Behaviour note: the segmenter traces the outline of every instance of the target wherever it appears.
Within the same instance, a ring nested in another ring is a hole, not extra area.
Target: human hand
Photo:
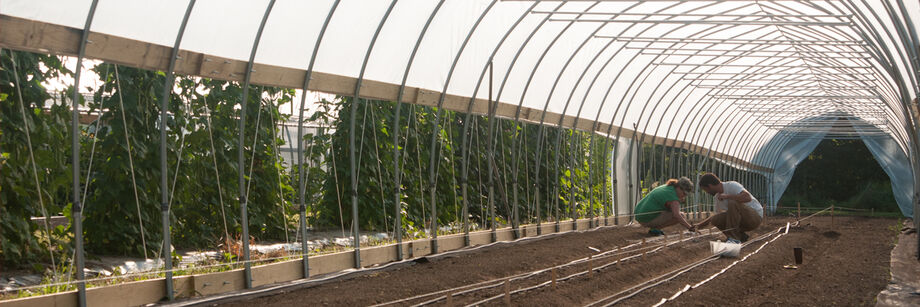
[[[719,201],[724,200],[729,198],[729,195],[727,195],[723,193],[718,193],[716,196]]]

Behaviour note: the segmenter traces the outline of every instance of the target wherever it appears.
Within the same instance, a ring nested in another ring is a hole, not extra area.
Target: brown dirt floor
[[[717,305],[864,305],[874,303],[874,298],[885,286],[888,279],[889,256],[895,233],[887,227],[895,223],[894,219],[873,219],[856,217],[836,218],[835,227],[830,229],[830,217],[816,217],[767,246],[762,251],[701,287],[686,293],[670,304],[702,306]],[[222,304],[226,306],[355,305],[370,305],[528,272],[566,263],[593,254],[589,246],[605,251],[635,243],[647,237],[645,228],[626,226],[559,235],[537,240],[492,246],[473,251],[413,263],[375,272],[354,275],[331,282],[288,290],[273,295],[239,300]],[[714,238],[722,239],[721,234],[674,244],[659,251],[598,270],[589,276],[583,275],[559,282],[555,288],[548,286],[512,295],[513,305],[585,305],[711,255],[707,241]],[[721,259],[701,266],[659,286],[650,289],[622,303],[626,305],[651,305],[671,295],[686,284],[693,284],[706,278],[731,263],[735,259]],[[504,286],[452,297],[453,305],[467,304],[502,294]],[[750,233],[752,237],[772,231],[792,220],[788,218],[769,217],[760,228]],[[784,270],[781,265],[792,263],[792,246],[804,248],[805,264],[797,270]],[[549,274],[543,274],[510,283],[511,291],[549,281]],[[558,277],[586,271],[588,265],[582,263],[557,270]],[[742,249],[742,255],[752,252],[765,241],[760,241]],[[595,268],[620,257],[596,259]],[[680,227],[666,229],[672,241]],[[487,305],[504,304],[502,298],[491,301]],[[420,303],[423,299],[401,304],[406,305]],[[640,250],[620,256],[641,254]]]
[[[875,305],[876,295],[885,288],[889,279],[890,255],[899,229],[888,228],[897,222],[893,219],[854,217],[836,218],[831,228],[830,217],[820,217],[803,222],[801,227],[791,229],[789,233],[766,246],[763,250],[740,263],[706,284],[683,294],[667,306],[703,306],[726,305],[751,306],[781,306],[785,305],[804,306],[856,306]],[[627,305],[650,305],[672,295],[686,284],[694,284],[710,276],[725,267],[733,260],[721,259],[689,272],[671,281],[624,302]],[[803,264],[796,270],[784,269],[783,265],[793,263],[793,247],[803,247]],[[756,243],[742,250],[743,255],[753,251],[763,243]]]

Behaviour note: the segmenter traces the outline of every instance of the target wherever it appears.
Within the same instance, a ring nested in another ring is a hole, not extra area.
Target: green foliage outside
[[[81,196],[84,200],[84,237],[88,254],[144,256],[155,257],[162,241],[160,210],[159,121],[159,99],[165,79],[165,73],[117,67],[105,63],[92,69],[106,83],[95,90],[92,101],[80,101],[93,114],[102,114],[97,120],[80,127]],[[36,263],[49,263],[48,238],[42,225],[29,222],[30,217],[43,216],[29,158],[25,126],[29,127],[42,199],[49,215],[64,215],[71,219],[72,198],[69,93],[51,93],[40,84],[50,78],[71,79],[73,74],[63,67],[58,57],[15,52],[26,117],[21,115],[10,53],[4,49],[0,74],[0,88],[3,94],[0,151],[4,156],[0,214],[0,258],[3,264],[13,267]],[[177,248],[214,247],[226,236],[235,237],[240,233],[237,170],[238,122],[241,87],[236,83],[196,78],[178,77],[178,90],[171,91],[167,126],[171,219],[173,243]],[[247,176],[252,178],[249,190],[249,212],[250,234],[261,240],[284,240],[292,190],[274,151],[273,143],[281,142],[274,134],[275,125],[282,119],[277,107],[290,101],[293,91],[252,86],[248,100],[245,151]],[[72,230],[69,224],[52,229],[51,238],[55,259],[70,259]],[[59,97],[49,109],[40,107],[53,95]],[[134,162],[133,181],[130,165]]]
[[[900,212],[892,192],[890,180],[861,140],[843,140],[833,139],[822,141],[808,157],[799,164],[792,179],[779,204],[784,207],[795,207],[798,202],[804,207],[826,207],[833,204],[843,207],[872,210],[879,212]]]
[[[396,191],[395,174],[401,174],[399,218],[407,237],[424,236],[430,220],[433,185],[439,224],[459,232],[463,206],[461,143],[465,128],[469,131],[468,201],[470,222],[481,229],[489,225],[489,197],[494,201],[497,223],[507,225],[513,218],[513,207],[518,206],[520,223],[558,220],[603,214],[612,194],[608,162],[612,143],[583,132],[493,118],[494,132],[490,139],[488,118],[441,110],[439,126],[433,127],[437,108],[403,104],[398,128],[393,125],[396,103],[339,98],[315,102],[318,110],[307,121],[327,128],[304,136],[306,216],[312,229],[351,229],[350,160],[348,137],[352,103],[358,103],[355,121],[360,229],[367,231],[394,231]],[[178,76],[169,98],[167,128],[168,184],[172,242],[176,248],[215,248],[226,237],[237,239],[241,231],[238,178],[238,171],[242,166],[248,180],[248,211],[250,235],[257,241],[294,241],[299,213],[295,184],[299,167],[287,168],[293,161],[279,161],[277,147],[285,143],[276,130],[280,122],[287,119],[277,110],[292,101],[293,90],[250,86],[247,107],[244,148],[246,165],[237,165],[241,86],[233,82]],[[161,245],[159,123],[160,102],[166,74],[103,63],[91,69],[105,82],[81,106],[99,119],[80,126],[80,192],[84,199],[84,238],[88,255],[121,255],[156,257]],[[56,227],[46,234],[42,224],[29,222],[30,217],[43,216],[38,202],[39,189],[48,214],[71,216],[70,93],[52,93],[41,84],[51,78],[72,79],[72,75],[55,56],[15,52],[22,96],[17,94],[9,50],[3,50],[0,80],[0,214],[0,261],[6,268],[50,263],[49,244],[58,263],[69,261],[72,249],[70,225]],[[438,142],[436,181],[432,185],[429,178],[432,134]],[[35,185],[26,137],[31,137],[40,189]],[[394,169],[394,145],[400,149],[400,168]],[[494,182],[492,194],[488,193],[490,176]],[[393,144],[393,133],[399,130],[398,142]],[[512,161],[518,161],[516,178]],[[495,169],[488,173],[490,158]],[[56,99],[50,108],[44,102]]]

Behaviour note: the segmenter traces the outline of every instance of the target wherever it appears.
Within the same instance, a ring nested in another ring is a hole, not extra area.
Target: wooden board
[[[196,296],[200,296],[223,293],[233,291],[241,290],[245,288],[243,269],[237,269],[235,270],[222,272],[194,275],[193,274],[193,279]]]
[[[252,268],[252,283],[253,287],[295,280],[303,278],[303,266],[302,259],[295,259],[297,260],[292,260],[257,266]]]
[[[154,303],[165,297],[165,283],[163,279],[155,279],[87,289],[87,301],[90,306],[130,306]],[[241,290],[244,286],[243,269],[230,271],[178,277],[173,280],[177,297],[203,296]],[[302,278],[302,263],[300,258],[288,261],[252,267],[253,286],[258,286],[294,280]],[[311,257],[309,261],[311,276],[337,272],[354,268],[354,251],[340,252]],[[33,306],[44,306],[67,307],[76,306],[77,295],[75,291],[19,299],[0,301],[0,306],[6,307]],[[388,263],[396,260],[396,244],[361,249],[362,267]],[[404,256],[421,257],[430,254],[430,240],[423,239],[403,242]],[[439,237],[439,247],[442,252],[463,247],[463,234]],[[470,232],[470,245],[479,245],[491,243],[491,234],[489,230]],[[580,229],[586,229],[589,219],[581,219],[576,222],[569,220],[560,223],[560,232],[572,231],[572,226],[577,224]],[[499,241],[513,241],[513,233],[509,226],[497,230]],[[523,235],[536,236],[536,225],[520,225]],[[543,234],[555,233],[555,224],[551,222],[541,224]],[[620,216],[620,226],[628,223],[630,217]],[[613,224],[614,217],[608,217],[609,223]],[[700,216],[707,217],[711,213],[705,212]]]
[[[439,252],[444,252],[448,251],[455,250],[465,247],[464,244],[464,239],[463,235],[452,235],[450,236],[438,237],[438,246]]]

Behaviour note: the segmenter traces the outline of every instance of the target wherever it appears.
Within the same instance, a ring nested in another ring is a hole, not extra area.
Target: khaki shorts
[[[647,227],[654,228],[660,228],[661,226],[669,224],[674,218],[673,213],[669,211],[665,211],[659,213],[654,219],[648,222],[640,222],[640,225]]]

